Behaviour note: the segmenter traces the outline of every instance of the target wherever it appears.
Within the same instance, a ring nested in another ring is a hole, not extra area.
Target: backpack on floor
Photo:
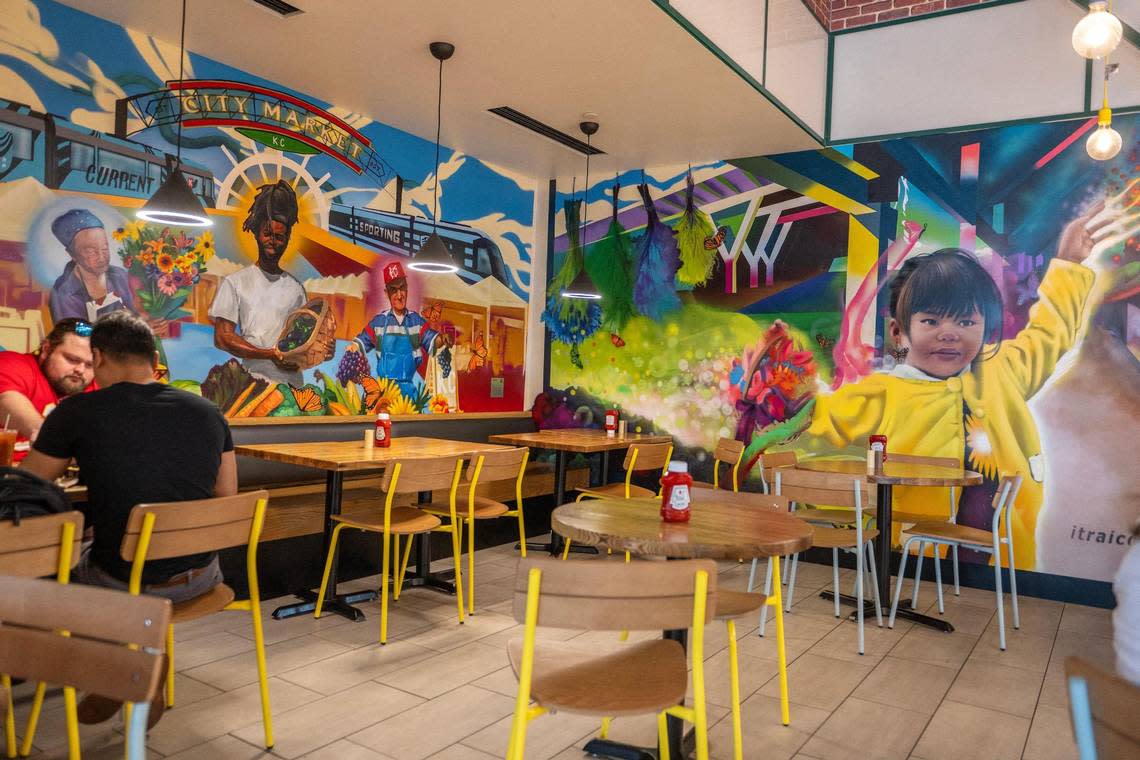
[[[10,521],[18,525],[21,519],[66,512],[74,509],[62,488],[38,476],[14,467],[0,467],[0,521]]]

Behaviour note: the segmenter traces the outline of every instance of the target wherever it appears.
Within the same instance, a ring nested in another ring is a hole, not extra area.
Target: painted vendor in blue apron
[[[398,260],[385,264],[382,273],[391,308],[374,316],[352,343],[348,344],[347,351],[375,351],[377,355],[376,375],[392,379],[407,398],[415,400],[424,382],[418,370],[425,363],[427,356],[450,344],[448,336],[426,326],[426,320],[418,313],[408,309],[408,283],[404,269]]]

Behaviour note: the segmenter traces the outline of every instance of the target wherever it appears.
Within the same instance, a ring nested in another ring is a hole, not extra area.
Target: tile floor
[[[946,616],[958,629],[949,635],[900,623],[893,631],[867,622],[865,656],[856,655],[854,624],[838,620],[816,592],[830,583],[830,567],[800,565],[793,611],[786,619],[792,705],[792,726],[780,726],[773,626],[766,638],[758,638],[756,618],[738,622],[746,758],[920,758],[927,760],[970,758],[1044,760],[1076,757],[1066,706],[1062,660],[1073,653],[1111,666],[1111,617],[1109,611],[1027,598],[1021,600],[1022,630],[1008,632],[1008,651],[999,652],[992,593],[963,588],[960,598],[947,594]],[[332,760],[486,760],[503,757],[516,688],[504,645],[522,631],[511,616],[510,585],[515,563],[510,545],[481,551],[477,557],[477,614],[463,626],[456,625],[454,599],[421,589],[407,591],[391,609],[389,645],[377,646],[379,604],[362,604],[369,620],[354,625],[339,616],[266,621],[267,653],[276,736],[275,757]],[[233,611],[176,628],[176,706],[149,735],[149,757],[251,760],[265,756],[248,615]],[[725,760],[732,757],[725,628],[712,623],[706,638],[712,757]],[[583,742],[597,732],[595,720],[558,714],[536,720],[527,736],[528,759],[579,760]],[[37,757],[66,757],[61,696],[56,692],[45,708],[37,738]],[[84,757],[93,760],[122,757],[122,737],[117,725],[83,727]],[[653,717],[615,720],[611,737],[648,746],[655,741]],[[719,582],[734,589],[746,587],[748,566],[723,562]],[[550,637],[607,640],[613,636],[553,630]],[[26,715],[28,686],[17,691],[19,717]],[[345,587],[375,587],[375,578],[345,583]],[[925,583],[922,603],[933,605],[933,586]],[[841,582],[851,585],[853,571],[842,571]]]

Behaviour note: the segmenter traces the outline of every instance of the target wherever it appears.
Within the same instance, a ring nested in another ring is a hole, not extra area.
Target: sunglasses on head
[[[93,327],[91,323],[84,320],[76,319],[70,320],[62,320],[56,325],[66,332],[72,332],[81,337],[90,337],[92,333]]]

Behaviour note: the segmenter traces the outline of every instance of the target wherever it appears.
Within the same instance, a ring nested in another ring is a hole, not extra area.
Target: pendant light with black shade
[[[428,46],[432,56],[439,61],[439,80],[437,94],[437,131],[435,143],[435,183],[433,193],[433,232],[412,259],[408,266],[412,270],[429,274],[452,273],[459,271],[450,253],[437,231],[438,216],[439,160],[441,126],[442,82],[443,62],[447,60],[454,54],[455,48],[453,44],[445,42],[433,42]]]
[[[145,221],[161,224],[186,227],[203,227],[212,225],[213,221],[206,213],[202,205],[191,189],[187,180],[181,169],[181,140],[183,115],[181,90],[177,96],[179,106],[177,136],[177,148],[176,161],[162,185],[136,213],[137,217]],[[183,82],[183,64],[185,57],[185,36],[187,9],[187,1],[183,0],[181,15],[181,30],[179,54],[179,83]]]
[[[573,299],[598,300],[602,299],[602,294],[587,272],[583,255],[583,264],[581,270],[572,282],[559,294],[564,298]],[[583,253],[586,246],[584,234],[588,221],[589,164],[592,151],[590,145],[591,136],[599,130],[599,123],[592,121],[584,121],[579,123],[579,128],[587,136],[586,167],[584,189],[583,219],[580,227]]]

